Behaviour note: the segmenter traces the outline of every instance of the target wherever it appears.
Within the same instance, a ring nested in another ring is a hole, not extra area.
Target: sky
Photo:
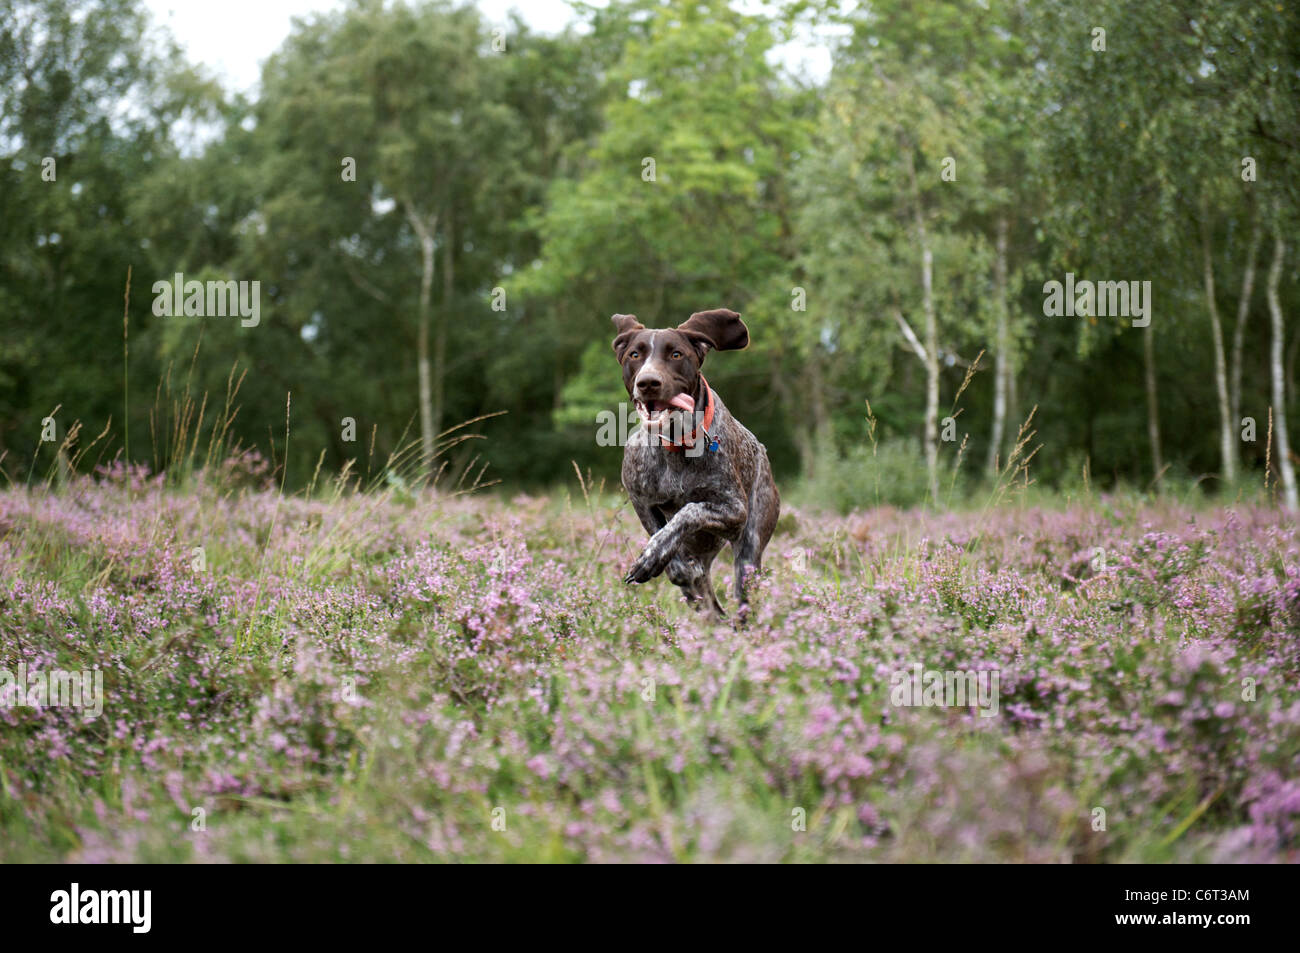
[[[283,42],[290,32],[292,18],[318,12],[329,12],[342,8],[344,0],[144,0],[156,23],[167,26],[193,61],[207,66],[229,90],[251,92],[258,82],[262,62]],[[506,25],[508,10],[518,9],[532,29],[543,32],[558,32],[573,17],[566,0],[477,0],[476,4],[490,25]],[[777,59],[792,69],[822,80],[830,70],[830,52],[825,43],[810,37],[777,50]]]

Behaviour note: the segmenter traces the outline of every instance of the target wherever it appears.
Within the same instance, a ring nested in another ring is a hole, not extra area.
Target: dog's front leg
[[[733,538],[743,528],[747,514],[743,501],[737,500],[723,503],[688,503],[679,510],[665,526],[653,535],[638,558],[624,578],[625,583],[644,583],[663,572],[675,554],[679,544],[685,535],[708,531],[725,538]]]
[[[632,504],[638,518],[647,532],[652,536],[666,525],[667,521],[663,514],[658,507],[633,499]]]
[[[675,518],[653,535],[633,565],[624,578],[624,582],[628,584],[646,582],[663,572],[675,554],[681,535],[673,527]]]

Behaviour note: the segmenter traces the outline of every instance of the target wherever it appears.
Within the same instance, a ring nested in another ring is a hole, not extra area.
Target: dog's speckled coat
[[[714,390],[715,410],[709,434],[718,447],[711,451],[702,436],[696,446],[676,451],[666,448],[642,426],[627,442],[621,477],[637,515],[651,538],[625,577],[626,583],[643,583],[664,572],[683,592],[690,604],[721,618],[724,614],[711,584],[710,567],[725,541],[732,544],[735,567],[734,590],[742,616],[747,608],[746,582],[761,567],[761,556],[775,528],[779,513],[779,498],[764,445],[731,415]],[[648,330],[631,315],[614,315],[612,319],[618,331],[613,346],[623,370],[625,385],[632,399],[663,403],[684,392],[694,397],[696,426],[705,414],[706,398],[700,367],[709,349],[739,349],[748,345],[748,331],[737,313],[724,309],[697,313],[676,329]]]

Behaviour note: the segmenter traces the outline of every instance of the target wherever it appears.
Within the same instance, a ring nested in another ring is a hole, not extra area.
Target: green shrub
[[[842,454],[828,453],[817,462],[813,476],[796,488],[792,497],[802,504],[843,513],[878,505],[908,507],[927,503],[928,495],[926,464],[918,440],[893,440],[879,444],[874,450],[870,445],[853,446]],[[953,476],[951,468],[941,462],[940,479],[941,498],[946,500]],[[963,493],[963,481],[959,473],[952,499],[959,499]]]

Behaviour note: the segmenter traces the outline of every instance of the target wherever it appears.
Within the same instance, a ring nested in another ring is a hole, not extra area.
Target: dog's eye
[[[680,360],[682,357],[682,353],[678,350],[674,350],[671,355],[671,359],[676,360]]]
[[[634,349],[628,355],[629,359],[633,359],[634,360],[639,358],[639,350]]]

